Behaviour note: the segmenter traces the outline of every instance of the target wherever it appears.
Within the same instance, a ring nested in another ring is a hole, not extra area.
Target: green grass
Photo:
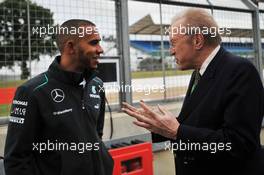
[[[0,105],[0,117],[5,116],[9,116],[11,105],[12,104],[6,104],[4,105]]]
[[[20,85],[26,81],[27,80],[17,80],[15,81],[1,81],[0,84],[0,88],[15,87],[19,86]]]
[[[18,80],[14,81],[1,81],[0,84],[0,88],[16,87],[17,87],[26,81],[27,80]],[[0,104],[0,117],[5,116],[9,116],[11,105],[12,104]]]
[[[139,71],[135,72],[132,72],[132,77],[133,79],[144,78],[163,77],[161,76],[163,76],[163,72],[161,71]],[[191,74],[193,70],[184,71],[174,70],[168,70],[164,73],[166,73],[166,76],[184,75],[186,75]]]
[[[161,71],[135,71],[137,72],[132,72],[132,77],[133,79],[146,78],[161,77],[163,76],[163,72]],[[14,81],[1,81],[0,84],[0,88],[15,87],[17,87],[26,81],[27,80],[18,80]],[[186,71],[172,70],[168,70],[164,73],[166,73],[166,76],[184,75],[187,75],[192,73],[192,70]]]
[[[132,72],[132,77],[133,79],[146,78],[161,77],[163,76],[163,72],[161,71],[138,71],[136,72]],[[14,81],[6,81],[0,82],[0,88],[15,87],[17,87],[26,81],[27,80],[18,80]],[[166,76],[184,75],[187,75],[192,73],[192,70],[190,71],[167,70],[166,72]],[[3,116],[9,116],[9,115],[11,104],[6,104],[4,105],[0,105],[0,117]]]

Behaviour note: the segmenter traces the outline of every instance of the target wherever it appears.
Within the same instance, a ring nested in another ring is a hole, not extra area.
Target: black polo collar
[[[89,70],[87,69],[83,72],[72,72],[64,70],[60,67],[60,64],[61,56],[56,56],[54,60],[50,66],[49,67],[48,72],[58,80],[64,83],[73,85],[78,86],[85,78],[86,82],[87,82],[95,77],[97,73],[97,71],[93,70]]]

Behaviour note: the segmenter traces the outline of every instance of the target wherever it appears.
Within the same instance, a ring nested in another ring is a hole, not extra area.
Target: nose
[[[100,45],[98,45],[97,49],[97,53],[100,54],[104,53],[104,51]]]
[[[171,56],[175,55],[175,51],[173,47],[170,47],[170,54]]]

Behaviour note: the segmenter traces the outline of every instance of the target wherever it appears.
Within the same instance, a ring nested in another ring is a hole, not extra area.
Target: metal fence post
[[[28,33],[28,44],[29,60],[29,76],[31,79],[32,75],[31,62],[31,36],[30,21],[30,11],[29,4],[29,0],[27,0],[27,17]]]
[[[132,103],[132,97],[131,78],[130,57],[130,49],[129,36],[128,15],[128,0],[116,0],[117,21],[117,32],[118,50],[118,54],[120,57],[120,78],[121,80],[119,85],[125,89],[120,91],[120,102],[127,101],[125,102]],[[129,88],[128,92],[127,90],[127,85]]]
[[[160,1],[159,5],[160,15],[160,26],[161,42],[161,55],[162,65],[163,79],[163,83],[165,91],[164,92],[164,100],[168,99],[167,98],[166,87],[166,79],[165,60],[164,49],[163,34],[164,34],[163,29],[162,14],[162,4],[161,0]]]
[[[252,17],[253,36],[253,43],[255,56],[253,59],[254,64],[257,69],[259,72],[262,81],[263,83],[263,78],[262,57],[262,53],[261,36],[260,28],[259,13],[259,9],[252,1],[248,0],[242,0],[244,3],[246,5],[251,9],[253,10]]]

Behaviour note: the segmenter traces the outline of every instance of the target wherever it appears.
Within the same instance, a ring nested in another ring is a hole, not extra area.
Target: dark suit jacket
[[[184,102],[182,109],[178,117],[180,125],[177,135],[177,139],[170,142],[178,145],[176,153],[176,171],[177,175],[232,175],[264,175],[264,166],[260,155],[260,137],[261,123],[264,111],[264,90],[258,73],[254,66],[246,59],[235,56],[221,48],[208,67],[191,95],[190,92],[194,79],[194,73],[192,76]],[[188,144],[195,143],[204,148],[203,151],[197,147],[192,146],[191,150],[180,150],[178,146],[182,143]],[[154,141],[164,139],[161,136],[153,135]],[[215,151],[215,145],[220,147],[216,153],[210,153]],[[205,149],[209,147],[213,148],[209,152]]]

